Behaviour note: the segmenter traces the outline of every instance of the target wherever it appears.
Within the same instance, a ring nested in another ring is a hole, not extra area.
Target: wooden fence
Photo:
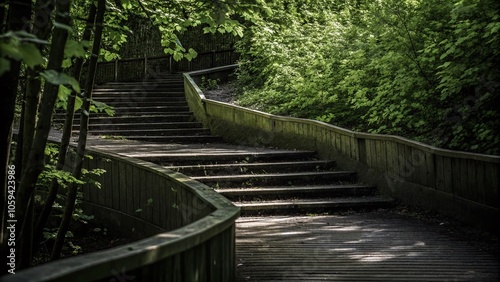
[[[267,145],[298,149],[316,150],[321,158],[334,159],[345,169],[355,169],[362,181],[377,185],[382,193],[405,203],[438,210],[463,221],[486,226],[498,231],[498,222],[500,218],[500,201],[499,186],[500,157],[441,149],[397,136],[355,132],[318,121],[273,115],[216,101],[206,99],[196,84],[203,77],[222,77],[234,71],[236,65],[193,72],[184,74],[185,90],[189,106],[199,120],[215,134],[221,135],[228,141],[252,145]]]
[[[238,56],[232,48],[225,50],[217,50],[199,53],[196,58],[190,61],[183,59],[179,61],[175,61],[170,55],[128,59],[121,59],[108,62],[99,62],[96,74],[95,83],[97,84],[109,82],[127,81],[158,77],[166,74],[204,69],[233,64],[237,61]],[[81,77],[85,78],[85,74]]]
[[[142,240],[112,249],[65,259],[24,270],[12,275],[2,277],[2,281],[86,281],[122,281],[123,277],[133,281],[215,281],[235,281],[235,221],[239,214],[239,209],[226,199],[208,187],[181,174],[148,162],[95,150],[87,150],[93,158],[85,161],[84,167],[88,169],[97,168],[104,168],[107,172],[97,179],[102,183],[102,189],[87,186],[83,188],[84,196],[83,207],[87,213],[95,215],[96,220],[123,234]]]

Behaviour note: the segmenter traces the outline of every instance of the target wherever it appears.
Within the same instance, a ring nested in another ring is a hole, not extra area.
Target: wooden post
[[[212,50],[211,62],[211,66],[212,68],[215,67],[215,57],[216,51],[214,50]]]
[[[147,58],[145,54],[144,59],[144,77],[142,78],[146,79],[147,77]]]
[[[114,79],[116,83],[118,80],[118,59],[115,60],[114,73]]]

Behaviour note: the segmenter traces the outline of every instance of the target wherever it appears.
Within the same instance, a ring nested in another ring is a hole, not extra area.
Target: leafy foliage
[[[500,128],[500,119],[498,114],[500,75],[499,69],[500,33],[499,3],[492,0],[457,0],[438,3],[428,0],[340,1],[287,0],[274,2],[271,7],[274,13],[250,26],[247,35],[237,46],[241,56],[238,80],[241,90],[239,104],[278,114],[316,119],[356,130],[400,135],[447,148],[494,154],[499,154],[500,137],[495,128]]]

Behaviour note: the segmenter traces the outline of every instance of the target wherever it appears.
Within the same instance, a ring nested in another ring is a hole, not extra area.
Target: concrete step
[[[145,154],[139,158],[143,160],[159,163],[164,166],[171,166],[194,165],[217,164],[225,163],[223,164],[242,162],[268,162],[271,160],[277,160],[281,161],[290,160],[308,160],[316,156],[316,152],[306,151],[287,151],[265,152],[245,152],[237,153],[233,152],[229,153],[225,153],[216,151],[210,152],[205,153],[179,154],[174,154],[166,156],[162,154]]]
[[[205,165],[184,166],[166,167],[190,176],[202,176],[225,175],[231,174],[232,175],[254,173],[283,172],[288,172],[312,170],[325,170],[334,168],[336,164],[334,161],[320,160],[316,161],[307,161],[285,162],[250,163],[223,164]]]
[[[284,214],[297,213],[316,212],[314,213],[329,212],[343,210],[354,210],[369,209],[384,208],[392,206],[394,203],[392,199],[379,196],[368,196],[364,197],[349,197],[337,198],[315,199],[278,200],[270,201],[252,201],[234,202],[236,206],[241,207],[241,211],[242,215],[269,214]]]
[[[202,134],[198,136],[130,136],[125,139],[133,140],[149,142],[168,143],[180,143],[178,144],[187,143],[206,143],[221,142],[222,138],[218,136],[207,135],[203,136]]]
[[[127,137],[136,136],[150,137],[152,138],[156,137],[171,136],[203,136],[210,135],[210,130],[205,128],[181,128],[179,129],[143,129],[131,130],[133,129],[123,130],[110,129],[100,130],[91,130],[91,133],[97,135],[114,135]]]
[[[202,124],[198,122],[163,122],[157,123],[153,122],[147,123],[121,123],[115,124],[111,123],[107,123],[103,119],[103,123],[95,124],[90,123],[89,128],[91,130],[102,130],[106,129],[107,130],[111,129],[120,130],[154,129],[180,129],[185,128],[183,129],[194,128],[203,128]],[[76,130],[79,128],[79,124],[75,124],[72,128]]]
[[[326,198],[346,196],[371,196],[377,194],[377,188],[373,186],[355,184],[353,185],[323,185],[282,187],[262,187],[240,188],[224,188],[216,189],[216,191],[233,201],[256,201],[276,199],[287,199],[298,197],[316,198],[321,197]]]
[[[261,174],[230,175],[216,176],[196,176],[191,178],[216,188],[225,187],[249,187],[262,186],[285,185],[291,185],[289,186],[305,184],[307,185],[316,184],[335,184],[352,183],[355,179],[355,172],[351,171],[327,171],[323,172],[307,172],[285,173]]]

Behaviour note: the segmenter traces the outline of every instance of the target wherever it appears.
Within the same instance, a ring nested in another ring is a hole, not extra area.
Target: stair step
[[[92,99],[96,101],[108,104],[108,105],[112,103],[128,102],[132,103],[137,102],[137,103],[146,102],[186,102],[186,98],[180,95],[176,97],[172,96],[164,97],[166,96],[152,97],[147,97],[136,95],[138,96],[129,95],[125,95],[113,97],[102,95],[103,96],[95,95]]]
[[[89,130],[97,130],[110,129],[121,130],[128,129],[126,130],[143,129],[179,129],[186,128],[184,129],[193,128],[203,128],[202,124],[198,122],[166,122],[154,123],[156,122],[148,123],[144,123],[118,123],[117,124],[109,123],[89,124]],[[79,129],[79,124],[75,124],[72,129]]]
[[[133,100],[116,99],[112,101],[105,103],[109,106],[115,107],[152,107],[157,106],[180,107],[187,107],[188,105],[186,101],[166,101],[166,100],[162,98],[163,99],[158,99],[158,101],[152,101],[149,99],[141,99],[137,101]]]
[[[161,97],[166,99],[168,98],[177,97],[181,97],[185,99],[185,95],[183,91],[175,92],[153,92],[149,91],[145,92],[138,91],[122,92],[124,91],[118,92],[114,91],[112,92],[105,92],[107,93],[99,92],[94,92],[92,98],[95,99],[100,97],[109,98],[113,98],[125,96],[133,96],[137,98],[143,98],[141,99],[152,98],[156,98]]]
[[[299,160],[310,159],[316,156],[315,152],[307,151],[277,151],[275,152],[231,152],[229,153],[217,152],[185,154],[173,154],[166,156],[159,154],[145,154],[139,157],[140,159],[159,163],[164,166],[189,165],[199,165],[221,163],[232,163],[244,161],[247,162],[259,162],[279,159],[280,160]]]
[[[317,160],[319,161],[307,161],[285,162],[250,163],[224,164],[201,165],[166,167],[178,171],[191,176],[211,176],[219,174],[242,174],[252,172],[257,173],[293,171],[317,169],[317,170],[321,169],[322,170],[334,168],[336,164],[334,161]]]
[[[293,213],[316,212],[321,212],[356,209],[370,209],[387,207],[393,205],[393,200],[385,197],[377,196],[368,196],[364,197],[337,198],[327,199],[308,199],[286,200],[265,201],[259,202],[236,202],[235,205],[241,208],[241,213],[245,215],[256,214],[276,214]]]
[[[100,117],[93,115],[90,116],[90,124],[95,123],[102,123],[103,121],[111,123],[117,123],[132,122],[136,123],[153,122],[188,122],[194,120],[194,116],[191,114],[186,114],[164,115],[162,112],[162,115],[154,115],[132,116],[115,116],[111,117],[107,116],[102,116]],[[54,122],[64,122],[64,115],[58,118],[54,117]],[[74,123],[78,124],[80,119],[80,115],[75,116]]]
[[[188,128],[181,128],[179,129],[156,129],[122,130],[111,129],[103,130],[91,130],[91,133],[97,135],[116,135],[128,137],[131,136],[144,136],[151,137],[174,136],[180,136],[184,135],[193,136],[201,136],[210,135],[210,130],[203,128],[196,129]]]
[[[113,116],[108,115],[106,112],[90,113],[90,118],[94,117],[97,118],[107,118],[116,117],[120,118],[129,117],[139,117],[162,116],[167,116],[180,115],[187,116],[193,114],[190,112],[185,111],[173,112],[165,112],[157,111],[153,112],[149,111],[151,112],[134,112],[118,113]],[[54,119],[64,119],[65,117],[65,113],[54,113],[53,116]],[[78,111],[75,115],[75,119],[79,119],[80,118],[80,114]]]
[[[133,106],[129,106],[127,107],[114,107],[115,112],[116,114],[123,113],[134,113],[153,112],[189,112],[189,107],[187,106],[145,106],[141,107]]]
[[[375,195],[377,191],[376,187],[364,185],[355,184],[353,185],[326,185],[304,186],[282,187],[265,187],[239,188],[230,188],[216,189],[217,192],[232,200],[242,201],[243,200],[249,200],[257,198],[263,199],[280,198],[289,198],[295,196],[303,196],[303,195],[319,197],[329,197],[371,195]]]
[[[351,171],[327,171],[325,172],[309,172],[287,173],[263,174],[232,175],[216,176],[197,176],[192,178],[209,186],[226,187],[233,187],[237,185],[241,187],[250,187],[258,185],[260,186],[286,183],[290,185],[296,185],[300,183],[315,184],[323,183],[327,182],[329,184],[347,182],[352,182],[355,177],[355,172]]]
[[[125,139],[133,140],[151,142],[159,142],[180,143],[208,143],[219,142],[223,139],[220,136],[204,135],[195,136],[197,135],[193,136],[129,136]]]

